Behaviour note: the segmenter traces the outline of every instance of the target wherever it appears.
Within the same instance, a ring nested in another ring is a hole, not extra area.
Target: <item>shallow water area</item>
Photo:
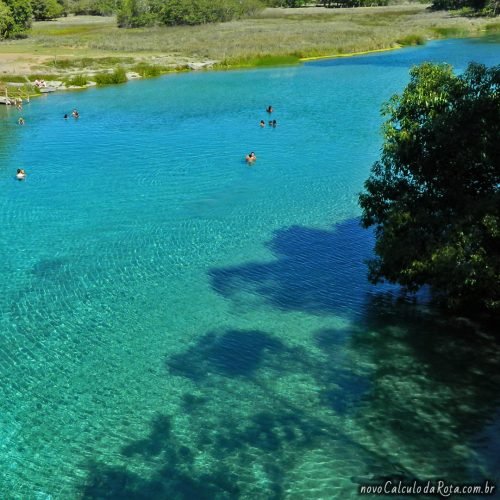
[[[0,108],[0,377],[0,496],[10,498],[291,498],[357,498],[360,484],[396,477],[468,482],[499,479],[499,346],[486,331],[479,338],[468,323],[446,320],[424,304],[400,299],[395,287],[373,287],[367,283],[365,261],[371,255],[373,236],[359,227],[357,196],[380,149],[381,104],[406,84],[410,66],[426,60],[452,63],[459,72],[471,61],[499,64],[499,44],[454,40],[382,54],[309,63],[302,66],[263,70],[182,74],[79,93],[55,94],[32,101],[22,112],[27,124],[18,126],[19,111]],[[278,127],[259,128],[259,120],[277,119]],[[15,181],[15,168],[26,168],[26,181]],[[252,167],[243,160],[250,150],[259,158]],[[62,119],[76,107],[81,118]],[[270,117],[264,110],[271,103],[275,110]]]

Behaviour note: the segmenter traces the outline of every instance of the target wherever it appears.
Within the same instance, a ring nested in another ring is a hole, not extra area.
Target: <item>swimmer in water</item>
[[[271,105],[270,105],[266,108],[266,112],[268,113],[272,113],[273,111],[273,109]]]
[[[249,163],[253,163],[257,158],[254,152],[250,152],[246,157],[246,161]]]
[[[17,169],[16,178],[19,180],[23,180],[25,179],[27,174],[26,173],[24,169]]]
[[[263,128],[265,127],[265,123],[264,120],[261,120],[260,123],[260,127]]]

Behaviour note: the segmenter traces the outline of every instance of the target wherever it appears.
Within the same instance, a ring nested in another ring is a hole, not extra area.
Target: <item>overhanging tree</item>
[[[400,284],[412,292],[427,284],[431,285],[450,307],[479,307],[500,313],[500,66],[488,69],[483,65],[471,64],[463,75],[455,76],[450,66],[426,63],[411,70],[410,82],[402,94],[393,97],[382,111],[388,118],[384,128],[384,143],[380,160],[374,164],[359,201],[363,211],[362,222],[365,227],[374,226],[376,235],[375,258],[369,263],[370,279],[374,282],[386,280]]]
[[[0,39],[7,38],[12,38],[24,36],[26,31],[31,27],[32,13],[30,0],[0,0]]]

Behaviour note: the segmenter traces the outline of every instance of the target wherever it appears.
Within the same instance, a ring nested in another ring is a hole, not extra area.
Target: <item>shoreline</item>
[[[348,57],[355,57],[364,55],[368,55],[374,53],[378,53],[392,51],[401,49],[406,48],[413,45],[404,45],[398,44],[397,46],[385,48],[362,51],[342,54],[327,55],[302,58],[299,61],[304,62],[319,60],[328,59],[332,59]],[[434,40],[435,39],[430,39],[426,41]],[[470,38],[469,36],[464,38]]]
[[[345,53],[330,54],[308,57],[298,57],[294,60],[279,63],[280,55],[268,56],[274,62],[270,64],[259,64],[260,58],[254,58],[252,64],[251,60],[244,64],[238,64],[224,63],[220,61],[212,61],[179,63],[168,68],[164,67],[155,74],[149,75],[141,75],[136,71],[124,69],[126,76],[125,81],[100,84],[91,79],[97,75],[110,74],[121,66],[104,69],[99,72],[94,71],[84,68],[80,71],[63,74],[54,74],[54,80],[46,80],[47,86],[54,88],[54,92],[65,91],[78,91],[96,87],[105,87],[111,85],[117,85],[136,80],[155,78],[171,74],[195,71],[229,71],[233,70],[267,68],[285,66],[292,66],[312,61],[343,58],[354,57],[393,51],[411,47],[426,45],[430,41],[457,39],[479,39],[492,34],[482,29],[480,34],[471,32],[469,36],[448,36],[419,40],[419,43],[403,44],[395,42],[389,47]],[[28,91],[32,87],[31,80],[36,78],[39,73],[30,72],[16,75],[17,81],[9,81],[7,76],[0,80],[0,92],[5,93],[12,89],[13,98],[18,97],[23,98],[22,93],[30,99],[42,96],[45,92]],[[82,86],[67,84],[68,80],[76,78],[87,77],[88,83]],[[143,63],[146,67],[157,68],[154,64]],[[20,78],[24,78],[24,82],[19,82]],[[0,53],[0,61],[4,54]]]

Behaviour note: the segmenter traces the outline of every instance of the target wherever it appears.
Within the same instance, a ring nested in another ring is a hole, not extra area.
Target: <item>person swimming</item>
[[[72,113],[72,116],[75,118],[79,118],[79,114],[77,110],[75,108]]]
[[[263,128],[265,127],[265,123],[264,120],[261,120],[260,123],[260,127]]]
[[[18,124],[20,125],[24,125],[25,123],[25,121],[21,116],[18,120]]]
[[[64,119],[68,119],[68,114],[64,114],[64,118],[63,116]]]
[[[23,180],[25,179],[27,174],[26,173],[24,169],[17,169],[16,178],[19,180]]]
[[[273,109],[271,105],[270,105],[266,108],[266,112],[268,113],[272,113],[273,111]]]
[[[254,152],[250,152],[246,157],[246,161],[249,163],[253,163],[257,158]]]
[[[272,120],[271,125],[274,129],[277,125],[277,122],[274,118],[274,120]]]

